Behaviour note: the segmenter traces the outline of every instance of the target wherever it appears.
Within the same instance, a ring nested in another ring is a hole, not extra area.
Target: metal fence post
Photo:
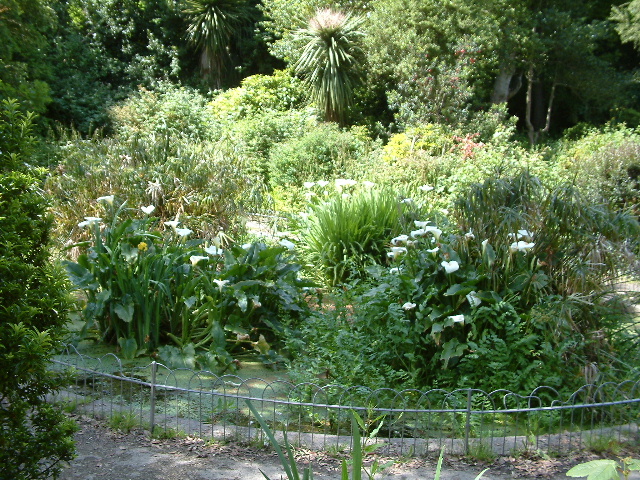
[[[469,441],[470,431],[471,415],[472,393],[471,389],[468,389],[467,398],[466,418],[465,429],[465,439],[464,441],[465,455],[469,455]]]
[[[156,397],[155,393],[156,381],[157,366],[157,362],[154,360],[151,365],[151,379],[150,402],[150,432],[151,436],[153,436],[155,425],[155,405]]]

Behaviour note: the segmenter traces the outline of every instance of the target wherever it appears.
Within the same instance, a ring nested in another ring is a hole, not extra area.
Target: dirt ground
[[[261,449],[254,447],[232,443],[220,444],[207,444],[202,440],[188,437],[164,440],[149,440],[148,432],[137,430],[127,433],[112,430],[99,421],[88,417],[76,416],[76,420],[80,428],[76,435],[77,457],[63,472],[60,478],[64,480],[137,480],[264,480],[263,472],[272,480],[286,478],[276,454],[268,448]],[[446,458],[441,480],[474,480],[480,471],[489,468],[483,479],[489,480],[520,479],[566,479],[565,472],[574,464],[598,458],[593,455],[583,455],[569,458],[556,459],[546,458],[502,458],[490,465],[475,463],[456,458]],[[395,464],[375,478],[381,480],[412,480],[433,479],[435,471],[435,460],[414,459],[396,459]],[[323,453],[296,450],[297,457],[300,465],[313,465],[314,479],[325,480],[340,478],[340,458]],[[634,475],[630,478],[639,479],[640,475]],[[383,464],[386,459],[379,459]]]

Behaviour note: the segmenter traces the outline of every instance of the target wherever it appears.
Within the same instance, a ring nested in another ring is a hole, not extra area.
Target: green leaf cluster
[[[0,319],[0,478],[41,479],[58,476],[64,462],[73,459],[74,446],[73,441],[74,424],[65,418],[61,412],[46,401],[46,396],[59,388],[61,380],[48,370],[49,361],[62,340],[67,313],[71,305],[65,273],[52,263],[49,245],[52,218],[47,212],[48,202],[40,190],[42,179],[37,170],[25,168],[24,164],[30,161],[28,132],[31,126],[31,115],[18,115],[18,104],[11,102],[3,102],[3,114],[0,118],[0,211]],[[7,121],[17,115],[18,122],[7,126]]]
[[[85,333],[95,328],[104,341],[119,345],[123,353],[133,358],[140,350],[148,352],[159,351],[162,358],[171,364],[194,367],[197,362],[208,368],[213,365],[228,368],[232,366],[230,355],[254,350],[263,355],[268,355],[272,344],[278,341],[287,323],[304,317],[308,308],[301,288],[308,284],[297,277],[301,268],[283,246],[269,247],[259,243],[221,248],[221,242],[207,246],[200,240],[189,240],[182,236],[187,232],[165,225],[165,232],[160,231],[152,217],[120,219],[124,204],[115,210],[109,224],[102,229],[98,221],[88,224],[92,231],[92,240],[85,245],[86,251],[78,257],[77,262],[66,262],[67,270],[75,286],[86,294],[87,300],[83,313],[86,324]]]

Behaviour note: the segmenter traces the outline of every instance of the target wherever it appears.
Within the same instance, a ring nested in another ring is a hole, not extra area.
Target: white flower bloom
[[[415,226],[420,229],[424,228],[430,223],[432,222],[428,221],[417,221],[418,220],[414,221],[414,223]]]
[[[524,238],[525,239],[531,239],[533,238],[533,234],[530,232],[524,229],[520,229],[522,230],[518,230],[518,232],[517,239],[520,240]]]
[[[184,237],[185,237],[193,233],[193,231],[187,228],[175,228],[175,231],[179,236]]]
[[[413,201],[413,199],[411,198],[406,198],[402,200],[401,203],[407,204],[411,204]]]
[[[207,254],[212,255],[222,255],[224,250],[214,245],[213,245],[205,248],[204,249],[204,250]]]
[[[89,226],[96,223],[100,223],[103,219],[99,217],[84,217],[85,221],[78,223],[78,227],[82,228],[86,226]]]
[[[318,181],[317,184],[319,186],[322,188],[326,187],[330,182],[325,180],[320,180],[322,181]]]
[[[465,238],[472,240],[475,239],[475,235],[471,232],[473,231],[470,231],[465,234]]]
[[[113,205],[114,199],[114,195],[110,195],[106,196],[102,196],[98,198],[97,199],[98,202],[104,201],[110,205]]]
[[[429,232],[433,234],[437,242],[439,239],[443,231],[434,226],[426,226],[425,225],[424,230],[427,234]]]
[[[423,228],[419,228],[421,229],[415,230],[410,232],[411,237],[416,238],[426,235],[426,230]]]
[[[303,186],[308,189],[312,188],[315,184],[315,182],[305,182],[304,181]]]
[[[376,185],[376,183],[369,181],[363,181],[362,183],[366,188],[370,189]]]
[[[446,261],[442,261],[441,264],[444,268],[447,274],[449,274],[459,270],[460,267],[458,262],[456,261],[452,261],[448,262]]]
[[[394,267],[389,270],[389,272],[392,274],[398,274],[400,273],[400,269],[398,267]]]
[[[457,315],[449,316],[448,318],[452,320],[455,323],[464,323],[464,315],[460,314],[461,315]]]
[[[196,266],[200,261],[209,259],[207,258],[209,257],[193,255],[190,257],[190,261],[192,265],[192,266]]]
[[[316,193],[311,191],[308,191],[303,194],[308,202],[313,196],[316,196]]]
[[[141,207],[141,209],[145,214],[149,215],[155,210],[155,206],[151,205],[144,207]]]
[[[415,303],[407,302],[402,305],[402,307],[403,309],[408,311],[416,307],[416,305]]]
[[[431,249],[427,249],[426,252],[433,254],[437,253],[439,251],[439,247],[437,246]]]
[[[396,237],[391,240],[391,244],[395,246],[401,243],[407,242],[408,238],[409,239],[408,235],[404,235],[404,234]]]
[[[426,184],[419,187],[417,188],[420,190],[424,192],[428,192],[434,189],[434,187]]]
[[[535,246],[535,243],[530,243],[523,241],[517,241],[519,242],[515,242],[510,245],[510,252],[513,252],[512,253],[517,251],[521,252],[525,252],[525,253],[530,250]]]
[[[489,241],[490,240],[486,239],[481,242],[483,248],[485,248]]]
[[[470,291],[466,296],[467,299],[469,303],[472,307],[476,307],[480,305],[482,302],[477,296],[477,292],[475,291]]]
[[[176,229],[180,222],[176,220],[172,221],[168,221],[164,222],[164,225],[174,229]]]
[[[286,239],[282,239],[279,243],[280,243],[280,245],[288,249],[289,250],[294,250],[295,248],[295,244],[292,242]]]
[[[222,288],[230,281],[226,280],[214,279],[213,282],[217,284],[220,291],[222,291]]]
[[[403,254],[407,253],[407,251],[406,247],[392,247],[390,252],[387,253],[388,257],[392,258],[394,259]]]

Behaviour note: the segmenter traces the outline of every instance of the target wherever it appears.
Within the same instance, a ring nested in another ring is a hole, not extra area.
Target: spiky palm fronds
[[[250,20],[251,13],[249,4],[244,0],[186,0],[183,12],[187,17],[189,24],[187,30],[187,40],[201,50],[201,68],[204,75],[210,77],[220,88],[220,82],[223,72],[225,60],[228,58],[231,39],[238,34],[242,26]]]
[[[363,18],[328,9],[321,9],[310,19],[306,28],[300,29],[297,33],[297,38],[306,41],[306,45],[295,66],[296,73],[304,77],[312,90],[311,95],[318,108],[324,113],[326,120],[343,123],[346,110],[352,103],[353,89],[360,79],[359,71],[362,65],[363,54],[360,43],[364,35],[360,28],[363,22]]]

